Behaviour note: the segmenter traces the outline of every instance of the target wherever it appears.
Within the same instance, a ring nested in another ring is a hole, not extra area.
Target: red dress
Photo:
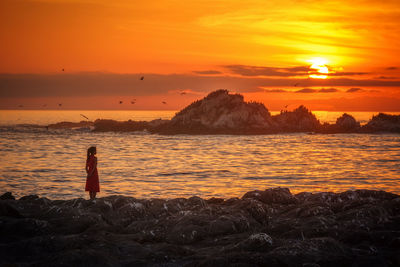
[[[100,192],[99,180],[97,168],[97,158],[93,155],[92,155],[86,163],[86,168],[88,168],[88,173],[91,173],[94,167],[94,171],[93,174],[89,177],[87,177],[85,189],[85,191],[96,192]]]

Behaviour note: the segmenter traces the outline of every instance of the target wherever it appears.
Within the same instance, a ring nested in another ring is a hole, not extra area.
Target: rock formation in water
[[[145,131],[150,133],[167,134],[261,134],[303,132],[332,133],[360,133],[393,132],[400,133],[400,115],[389,115],[381,113],[370,120],[366,125],[362,126],[350,115],[345,113],[337,119],[335,124],[324,123],[322,126],[315,115],[304,106],[300,106],[292,111],[282,111],[280,114],[272,116],[268,110],[263,104],[254,102],[245,102],[243,96],[239,94],[231,94],[226,90],[222,89],[213,92],[201,100],[197,100],[177,113],[171,120],[135,121],[130,120],[121,122],[113,120],[98,119],[94,123],[82,121],[78,123],[63,122],[47,126],[52,129],[67,128],[74,128],[94,126],[94,131],[100,132],[105,131],[133,132],[138,131]]]
[[[393,132],[400,133],[400,115],[392,115],[381,113],[377,115],[372,117],[372,119],[363,127],[362,128],[363,132]]]
[[[299,106],[299,107],[292,111],[283,111],[278,115],[273,116],[273,119],[277,128],[279,132],[313,132],[318,130],[320,126],[320,122],[316,119],[315,115],[310,112],[307,108],[303,106]]]
[[[270,114],[264,105],[256,102],[245,102],[243,96],[239,94],[229,94],[228,90],[221,89],[211,93],[203,99],[196,101],[179,112],[172,118],[170,122],[157,129],[156,132],[171,134],[177,134],[181,133],[192,134],[224,133],[231,134],[239,134],[266,133],[275,131],[275,126]]]
[[[318,131],[322,133],[357,133],[361,131],[361,127],[359,122],[356,121],[354,117],[346,113],[344,113],[341,117],[337,118],[336,122],[337,123],[333,124],[326,123],[321,126]]]
[[[301,193],[294,195],[285,187],[264,190],[248,192],[241,198],[223,199],[219,198],[203,199],[198,197],[169,199],[136,199],[132,197],[116,196],[103,197],[94,201],[81,199],[63,200],[51,200],[33,195],[23,197],[17,200],[10,193],[0,196],[0,266],[233,266],[400,266],[400,196],[382,191],[360,190],[337,193]]]
[[[62,122],[51,124],[50,123],[47,127],[51,129],[63,129],[80,128],[88,128],[93,126],[94,124],[93,122],[89,121],[81,121],[79,122]]]

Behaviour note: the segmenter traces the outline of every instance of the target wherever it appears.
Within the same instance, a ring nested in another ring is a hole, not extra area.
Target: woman
[[[99,180],[97,168],[97,162],[96,151],[96,147],[89,147],[87,151],[86,169],[87,175],[85,190],[85,191],[89,191],[90,200],[91,199],[95,199],[97,191],[98,192],[100,192]]]

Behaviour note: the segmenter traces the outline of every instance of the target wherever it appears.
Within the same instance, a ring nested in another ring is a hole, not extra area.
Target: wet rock
[[[208,231],[209,232],[211,236],[220,235],[230,234],[238,232],[233,221],[227,216],[222,216],[212,221],[211,220],[210,225]]]
[[[251,235],[246,239],[237,244],[233,247],[233,249],[237,249],[251,251],[255,251],[266,252],[271,249],[271,248],[273,244],[273,240],[268,234],[264,233],[256,233]]]
[[[288,188],[274,188],[270,189],[266,189],[265,191],[259,191],[259,190],[248,192],[242,197],[242,199],[249,198],[253,198],[267,204],[293,204],[297,202],[297,199],[293,196]]]
[[[12,194],[11,192],[8,192],[4,193],[4,194],[0,196],[0,200],[15,200],[15,198]]]
[[[61,200],[51,200],[33,195],[14,200],[0,200],[0,265],[15,264],[19,266],[86,266],[96,265],[107,266],[229,266],[339,266],[396,266],[400,261],[398,250],[400,242],[400,199],[398,195],[382,191],[356,190],[339,193],[301,193],[293,195],[285,187],[247,192],[242,198],[204,200],[199,197],[168,199],[139,199],[121,196],[109,196],[92,201],[83,199]]]
[[[19,199],[19,200],[24,201],[30,201],[35,200],[39,198],[39,196],[35,195],[27,195],[29,196],[24,196]]]
[[[0,216],[12,217],[17,218],[22,218],[23,216],[19,213],[17,209],[16,209],[11,205],[2,201],[0,201]]]
[[[324,262],[337,262],[350,261],[351,259],[349,256],[351,252],[347,247],[338,242],[331,238],[314,238],[301,241],[295,240],[291,240],[286,244],[274,249],[269,253],[276,256],[281,256],[285,255],[285,261],[287,265],[292,266],[301,266],[304,264]]]
[[[206,233],[206,229],[204,227],[197,225],[190,224],[188,225],[178,225],[172,229],[170,233],[168,233],[166,241],[173,244],[191,244],[204,238]]]

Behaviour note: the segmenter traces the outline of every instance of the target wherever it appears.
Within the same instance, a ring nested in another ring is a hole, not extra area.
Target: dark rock
[[[297,199],[291,194],[289,189],[287,188],[273,188],[271,189],[267,189],[264,191],[259,191],[259,190],[248,192],[242,197],[242,199],[249,198],[253,198],[267,204],[293,204],[297,202]]]
[[[251,251],[255,251],[266,252],[271,249],[273,244],[273,240],[268,234],[264,233],[255,233],[257,234],[253,234],[246,239],[237,244],[233,247],[233,249],[237,249]]]
[[[29,196],[24,196],[19,199],[19,200],[24,201],[30,201],[35,200],[39,198],[37,195],[27,195]]]
[[[322,124],[319,130],[319,131],[325,133],[355,133],[360,132],[361,128],[360,123],[356,121],[354,117],[346,113],[344,113],[341,117],[337,118],[336,123],[332,125],[328,123]]]
[[[220,204],[224,202],[224,199],[222,198],[213,198],[215,197],[211,198],[205,201],[209,204]]]
[[[11,192],[8,192],[4,193],[4,194],[0,196],[0,200],[15,200],[15,198],[12,194]]]
[[[188,224],[190,225],[185,225],[179,224],[170,231],[167,236],[167,241],[173,244],[191,244],[204,238],[206,233],[206,229],[203,227],[198,225]]]
[[[400,263],[398,252],[400,245],[400,196],[382,191],[358,190],[336,193],[300,193],[293,196],[287,188],[276,188],[246,193],[242,199],[234,198],[226,200],[214,198],[207,200],[198,197],[170,199],[139,199],[121,196],[108,196],[94,201],[81,199],[63,200],[51,200],[33,195],[14,200],[0,200],[0,266],[14,264],[20,266],[222,266],[395,266]]]
[[[128,132],[143,131],[147,130],[151,128],[150,123],[145,121],[133,121],[131,120],[123,122],[115,121],[116,120],[97,119],[94,123],[94,130],[92,131],[99,132],[109,131],[124,132]]]
[[[22,218],[23,216],[11,205],[2,201],[0,203],[0,216],[4,216],[18,218]]]
[[[313,132],[320,128],[320,123],[316,118],[307,108],[302,105],[292,111],[283,111],[278,115],[273,116],[272,118],[278,128],[280,132]]]
[[[221,134],[225,133],[232,134],[247,133],[251,134],[258,133],[265,133],[273,131],[274,125],[269,112],[263,104],[252,102],[245,102],[243,96],[239,94],[229,94],[228,90],[221,89],[211,93],[203,99],[196,101],[180,111],[172,118],[170,123],[166,123],[155,131],[160,133],[175,134],[181,133],[192,134]]]
[[[390,115],[381,113],[373,117],[366,125],[362,126],[350,115],[345,113],[337,119],[335,124],[324,123],[322,125],[312,112],[302,105],[292,111],[282,110],[280,114],[272,116],[268,110],[263,104],[254,102],[245,102],[243,96],[239,94],[231,94],[228,90],[220,89],[209,94],[205,97],[192,103],[180,111],[170,120],[136,121],[129,120],[120,122],[121,121],[98,119],[94,122],[81,121],[80,123],[64,122],[47,126],[51,128],[75,128],[73,127],[89,128],[94,126],[94,131],[141,132],[161,134],[270,134],[286,132],[327,133],[364,133],[387,132],[400,132],[400,115]]]
[[[360,127],[360,123],[355,120],[354,117],[346,113],[343,114],[343,115],[336,120],[336,125],[340,130],[345,131],[354,131],[358,128]]]
[[[88,128],[94,125],[94,123],[90,121],[81,121],[77,123],[75,122],[61,122],[53,124],[49,124],[47,127],[51,129],[62,129],[81,128]]]
[[[372,117],[372,118],[367,124],[362,127],[363,132],[395,132],[400,133],[400,115],[392,115],[381,113],[377,115]]]

